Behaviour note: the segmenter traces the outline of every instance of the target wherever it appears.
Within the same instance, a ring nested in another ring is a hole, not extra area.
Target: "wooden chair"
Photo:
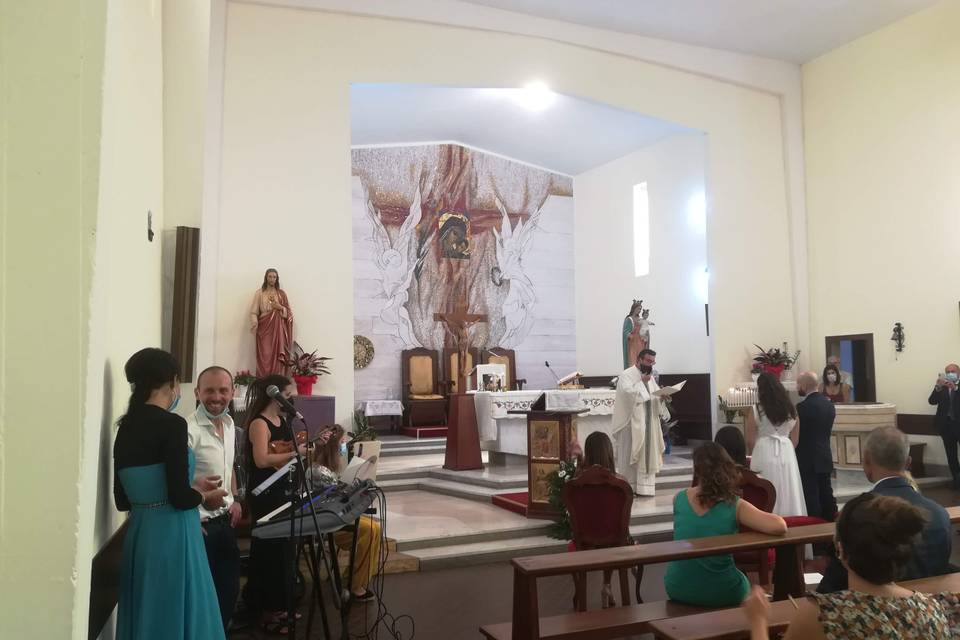
[[[740,467],[741,482],[740,486],[742,498],[759,509],[766,512],[772,512],[776,502],[776,490],[773,484],[767,480],[762,478],[748,468]],[[771,548],[761,550],[736,552],[733,557],[736,565],[743,572],[757,572],[759,585],[769,585],[771,567],[774,561],[774,552]],[[749,528],[741,526],[740,531],[750,531]]]
[[[467,389],[461,391],[457,388],[459,355],[458,349],[451,347],[445,347],[443,350],[443,376],[441,384],[447,394],[465,393],[469,390]],[[479,363],[479,350],[476,348],[470,348],[467,352],[467,371],[470,371],[475,365]],[[467,382],[469,386],[469,379]]]
[[[594,465],[583,470],[563,487],[562,498],[570,515],[574,544],[577,551],[625,546],[634,544],[629,532],[629,526],[633,497],[632,489],[627,481],[604,467]],[[576,572],[574,576],[575,592],[574,603],[577,611],[586,611],[586,572]],[[629,584],[627,568],[619,568],[621,606],[630,606]]]
[[[526,379],[518,379],[516,375],[516,358],[514,350],[497,347],[484,350],[481,354],[481,358],[480,362],[483,364],[502,364],[506,365],[507,376],[506,383],[506,390],[522,390],[523,385],[526,384]]]
[[[402,397],[407,426],[423,425],[433,426],[446,423],[446,400],[441,388],[438,372],[438,356],[436,351],[420,347],[402,351],[401,355],[402,369]]]

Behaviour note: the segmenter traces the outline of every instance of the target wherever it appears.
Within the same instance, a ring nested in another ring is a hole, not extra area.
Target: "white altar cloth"
[[[610,389],[584,389],[580,390],[532,390],[501,392],[476,392],[475,404],[481,447],[485,450],[527,456],[526,416],[507,413],[511,411],[526,411],[541,394],[546,393],[546,406],[547,410],[588,409],[587,413],[577,416],[578,439],[582,447],[587,436],[595,431],[603,431],[609,435],[613,410],[615,391]]]
[[[403,406],[401,400],[368,400],[359,403],[360,408],[362,409],[367,417],[376,416],[401,416],[403,413]]]

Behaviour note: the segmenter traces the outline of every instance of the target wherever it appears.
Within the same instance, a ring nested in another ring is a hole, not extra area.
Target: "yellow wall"
[[[960,282],[957,278],[960,231],[960,2],[945,2],[836,50],[803,66],[812,340],[818,367],[824,365],[824,335],[874,333],[878,399],[895,402],[903,413],[929,413],[927,398],[937,373],[947,362],[960,360]],[[905,323],[906,349],[897,359],[890,338],[895,321]]]
[[[0,404],[0,593],[0,638],[86,637],[91,559],[120,521],[111,501],[111,448],[115,422],[129,394],[121,366],[135,349],[160,343],[160,237],[163,224],[161,2],[96,1],[3,4],[3,62],[29,60],[29,64],[4,67],[2,77],[4,152],[0,262],[2,269]],[[146,212],[152,209],[157,237],[152,245],[146,241]]]
[[[751,343],[795,343],[780,104],[776,96],[629,58],[539,39],[434,25],[233,3],[227,4],[226,43],[219,175],[207,175],[207,188],[220,193],[219,207],[204,210],[204,223],[217,230],[217,246],[204,245],[204,256],[219,256],[215,267],[202,259],[201,293],[216,296],[215,359],[226,366],[252,365],[253,342],[247,330],[246,306],[266,266],[277,266],[297,317],[297,335],[303,346],[333,357],[333,377],[322,379],[318,392],[335,393],[341,421],[353,406],[351,338],[353,334],[349,143],[349,82],[405,82],[468,86],[519,86],[540,77],[557,90],[680,123],[709,133],[707,181],[711,194],[708,248],[711,271],[711,329],[715,334],[714,366],[721,389],[746,376],[747,353]],[[215,285],[209,284],[210,273],[217,273]]]
[[[70,638],[79,601],[89,594],[76,586],[74,573],[80,548],[78,530],[85,368],[91,270],[95,234],[100,144],[101,91],[106,0],[83,2],[3,2],[1,15],[0,130],[3,136],[0,209],[0,594],[0,637],[11,638],[45,637]]]

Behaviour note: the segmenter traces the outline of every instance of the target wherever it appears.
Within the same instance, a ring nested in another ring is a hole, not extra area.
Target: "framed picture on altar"
[[[558,421],[542,420],[531,420],[529,426],[530,430],[529,457],[533,459],[551,459],[558,460],[560,456],[560,425]]]
[[[853,435],[851,436],[844,436],[844,448],[845,458],[844,462],[847,464],[861,464],[861,443],[859,435]]]
[[[477,386],[477,391],[482,391],[499,392],[507,390],[506,373],[506,364],[484,364],[476,366],[476,374],[475,378]]]
[[[531,464],[531,481],[529,489],[529,496],[530,502],[541,503],[549,503],[549,485],[548,476],[559,468],[559,462],[535,462]]]

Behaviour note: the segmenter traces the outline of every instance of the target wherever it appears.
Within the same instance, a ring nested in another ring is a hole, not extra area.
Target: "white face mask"
[[[828,374],[827,377],[827,381],[831,384],[832,384],[836,383],[837,379],[835,374]]]

